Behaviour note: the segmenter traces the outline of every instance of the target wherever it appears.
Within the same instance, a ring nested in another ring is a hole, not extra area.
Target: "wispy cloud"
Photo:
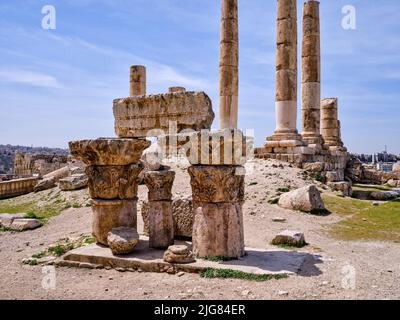
[[[13,83],[18,83],[37,87],[54,88],[63,88],[63,85],[53,76],[41,73],[23,70],[0,70],[0,81],[4,82]]]

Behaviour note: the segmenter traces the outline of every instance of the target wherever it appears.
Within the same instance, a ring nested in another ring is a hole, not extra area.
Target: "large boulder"
[[[86,188],[88,184],[88,177],[84,174],[74,174],[69,177],[62,179],[59,180],[59,186],[60,190],[65,191],[71,191]]]
[[[34,188],[34,192],[37,192],[50,189],[55,187],[56,185],[56,181],[54,177],[48,177],[50,178],[46,178],[39,181]]]
[[[310,185],[281,195],[278,204],[283,208],[293,210],[297,210],[305,212],[311,212],[315,210],[324,210],[325,206],[322,199],[319,191],[315,185]]]
[[[131,253],[139,242],[139,234],[135,228],[123,227],[118,227],[112,229],[108,234],[107,241],[109,246],[111,250],[114,255],[122,255]]]
[[[284,245],[298,247],[302,247],[307,244],[306,243],[305,238],[303,233],[298,231],[285,230],[277,235],[275,237],[272,241],[273,246],[274,245]]]
[[[11,230],[22,231],[28,230],[35,229],[41,226],[42,226],[42,224],[39,220],[35,219],[14,219],[10,226],[9,227]]]

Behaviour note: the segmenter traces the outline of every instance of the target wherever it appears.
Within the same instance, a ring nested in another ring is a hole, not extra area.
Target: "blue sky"
[[[214,110],[218,118],[218,77],[220,1],[213,0],[23,0],[16,1],[0,0],[0,143],[57,147],[66,147],[69,140],[113,136],[112,99],[129,95],[129,66],[135,64],[145,64],[148,69],[148,93],[166,92],[169,86],[181,85],[190,90],[204,90],[212,98]],[[400,153],[400,2],[396,0],[321,0],[322,64],[322,97],[338,97],[343,138],[350,151],[361,153],[382,151],[386,143],[390,152]],[[274,129],[275,26],[276,0],[239,0],[240,64],[239,125],[241,129],[255,129],[256,145],[261,145]],[[45,30],[41,28],[42,7],[48,4],[56,6],[57,30]],[[341,25],[343,6],[350,4],[356,8],[357,18],[356,30],[344,30]],[[299,0],[299,19],[303,1]],[[300,106],[299,102],[298,128],[300,128]],[[299,36],[301,31],[301,24],[299,20]]]

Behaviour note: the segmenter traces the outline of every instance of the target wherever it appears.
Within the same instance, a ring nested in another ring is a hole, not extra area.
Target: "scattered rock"
[[[304,234],[298,231],[285,230],[277,235],[272,241],[273,246],[274,245],[287,245],[297,247],[301,247],[305,245],[306,244]]]
[[[37,192],[50,189],[55,187],[56,185],[56,181],[54,177],[48,177],[50,178],[46,178],[38,182],[34,188],[34,192]]]
[[[290,294],[286,291],[280,291],[282,290],[278,291],[278,295],[281,296],[287,296]]]
[[[190,251],[188,247],[184,245],[173,245],[168,247],[164,254],[164,261],[170,263],[191,263],[195,261],[195,259],[193,255]]]
[[[183,277],[181,276],[185,275],[185,272],[182,271],[178,273],[177,274],[178,277]]]
[[[81,189],[87,187],[88,183],[88,177],[84,174],[74,174],[69,177],[62,179],[59,180],[59,186],[60,190],[65,191],[71,191]]]
[[[281,217],[275,217],[271,220],[274,222],[286,222],[286,219]]]
[[[26,214],[24,213],[19,213],[13,214],[3,213],[5,214],[0,214],[0,226],[7,228],[9,228],[12,223],[15,219],[20,219],[24,218]]]
[[[241,293],[242,296],[247,296],[251,294],[251,291],[249,290],[243,290]]]
[[[9,227],[11,230],[22,231],[27,230],[31,230],[39,227],[43,225],[42,224],[39,220],[35,219],[15,219]]]
[[[310,185],[281,195],[278,204],[282,207],[287,209],[303,211],[304,212],[311,212],[314,210],[324,210],[325,208],[324,204],[319,191],[315,185]]]
[[[114,255],[120,255],[127,254],[131,253],[139,242],[139,234],[135,228],[123,227],[117,227],[119,228],[114,228],[108,233],[107,242],[111,250]]]

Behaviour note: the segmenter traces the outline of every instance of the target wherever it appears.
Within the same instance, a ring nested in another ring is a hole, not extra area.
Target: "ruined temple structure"
[[[276,83],[276,129],[273,135],[269,137],[263,147],[255,149],[255,158],[275,159],[292,163],[299,167],[311,172],[326,182],[334,189],[348,192],[349,187],[348,183],[344,182],[346,165],[349,159],[349,155],[341,139],[341,133],[340,122],[338,118],[338,98],[321,99],[320,28],[319,1],[305,0],[303,8],[301,64],[301,85],[302,97],[301,101],[302,117],[302,131],[299,135],[297,127],[297,0],[278,0],[277,19]]]
[[[68,160],[68,156],[60,155],[36,154],[32,154],[17,152],[14,159],[14,175],[20,178],[24,178],[31,177],[35,174],[42,176],[59,169],[67,165]]]

